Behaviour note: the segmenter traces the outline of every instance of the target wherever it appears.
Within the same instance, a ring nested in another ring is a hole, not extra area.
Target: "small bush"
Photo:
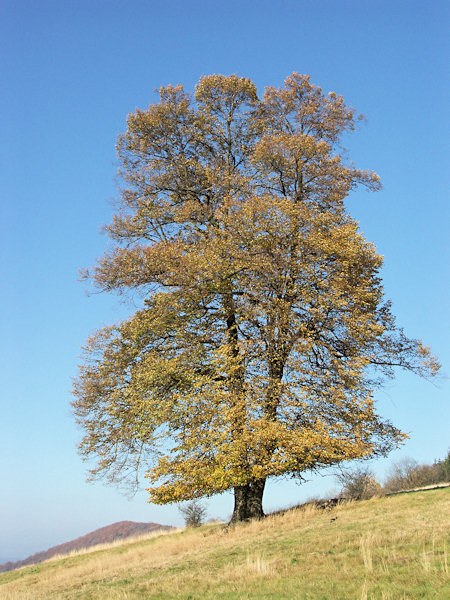
[[[200,503],[198,499],[194,499],[185,505],[179,508],[180,513],[184,516],[185,522],[186,527],[197,527],[202,524],[207,512],[205,507]]]
[[[382,487],[377,481],[373,472],[369,468],[362,467],[349,471],[343,471],[336,476],[342,487],[340,497],[354,500],[367,499],[381,493]]]

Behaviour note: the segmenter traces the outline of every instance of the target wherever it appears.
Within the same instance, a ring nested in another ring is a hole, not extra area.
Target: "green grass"
[[[160,600],[324,600],[357,599],[401,600],[450,598],[448,545],[449,541],[450,488],[381,498],[338,506],[330,512],[311,508],[299,509],[227,530],[222,525],[212,525],[141,540],[55,560],[0,575],[0,600],[50,600],[54,599],[113,600],[151,599]]]

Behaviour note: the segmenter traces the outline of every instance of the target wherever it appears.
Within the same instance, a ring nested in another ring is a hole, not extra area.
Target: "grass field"
[[[330,511],[319,510],[310,506],[229,529],[217,524],[132,541],[53,560],[0,575],[0,600],[50,600],[54,599],[113,600],[153,599],[158,600],[318,600],[370,599],[391,600],[433,599],[442,600],[450,598],[449,559],[448,554],[450,526],[450,488],[387,497],[340,505]]]

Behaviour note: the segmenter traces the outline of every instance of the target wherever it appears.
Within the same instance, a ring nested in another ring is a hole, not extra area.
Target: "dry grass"
[[[448,557],[450,490],[443,489],[340,505],[328,512],[310,506],[232,528],[221,525],[208,525],[198,529],[170,532],[99,548],[0,575],[0,600],[209,600],[335,600],[389,600],[442,599],[450,596]]]
[[[363,535],[360,541],[360,547],[365,569],[369,572],[373,572],[372,547],[374,545],[375,537],[373,533],[369,533],[364,535]]]

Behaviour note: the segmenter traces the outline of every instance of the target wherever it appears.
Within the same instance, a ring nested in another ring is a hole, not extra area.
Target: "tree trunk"
[[[230,523],[235,523],[252,519],[260,519],[265,517],[262,506],[262,501],[265,484],[265,478],[242,486],[236,486],[234,489],[235,504],[233,514]]]

